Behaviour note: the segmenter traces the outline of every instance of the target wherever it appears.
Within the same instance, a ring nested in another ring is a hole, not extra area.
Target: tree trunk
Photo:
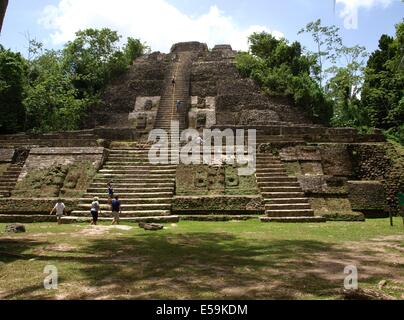
[[[0,0],[0,34],[1,32],[3,23],[6,11],[8,4],[8,0]]]

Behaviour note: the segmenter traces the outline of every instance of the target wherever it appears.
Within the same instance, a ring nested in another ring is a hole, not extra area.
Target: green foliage
[[[0,123],[0,133],[11,133],[23,130],[25,118],[25,111],[23,105],[25,78],[27,70],[27,65],[25,61],[19,53],[14,53],[9,50],[6,50],[0,45]]]
[[[369,116],[369,124],[376,127],[386,130],[388,136],[392,137],[404,144],[404,135],[403,131],[404,115],[404,60],[403,56],[404,46],[404,22],[400,22],[396,27],[396,36],[395,38],[384,35],[380,38],[379,47],[370,57],[365,72],[365,80],[362,97],[362,105],[365,111]]]
[[[1,132],[13,133],[23,129],[35,132],[47,132],[79,129],[86,113],[90,106],[97,103],[102,92],[106,86],[112,79],[126,71],[133,60],[145,53],[148,47],[137,39],[129,38],[127,44],[121,49],[119,45],[120,37],[116,32],[105,28],[100,30],[92,29],[77,32],[75,40],[68,43],[61,51],[43,50],[43,44],[29,39],[28,59],[23,59],[20,54],[13,53],[0,47],[0,93],[1,117],[0,128]]]
[[[249,38],[250,46],[250,53],[240,53],[236,59],[236,64],[242,75],[253,79],[261,86],[262,90],[270,95],[280,95],[292,97],[295,103],[301,108],[316,122],[327,124],[332,116],[332,106],[326,97],[322,89],[311,76],[315,61],[312,55],[307,55],[303,54],[301,45],[297,42],[290,44],[287,40],[283,39],[279,40],[265,32],[252,34]]]
[[[145,54],[146,53],[150,52],[150,48],[145,44],[140,41],[139,39],[135,39],[130,37],[128,37],[127,42],[123,50],[127,65],[131,65],[135,59]]]
[[[64,67],[71,78],[75,88],[79,91],[82,97],[97,95],[113,77],[125,71],[127,66],[125,57],[118,45],[120,37],[116,32],[105,28],[100,30],[94,29],[89,29],[77,32],[75,40],[67,44],[63,51],[63,57]]]
[[[35,132],[42,132],[72,130],[76,129],[80,126],[81,118],[85,111],[90,99],[77,99],[78,91],[74,87],[72,81],[65,74],[62,64],[62,57],[60,52],[54,51],[47,51],[30,63],[30,70],[29,85],[26,89],[26,98],[24,102],[27,114],[27,123]]]
[[[320,86],[322,86],[328,70],[324,66],[328,63],[335,64],[338,57],[338,52],[337,48],[342,46],[342,39],[339,35],[339,28],[335,26],[323,26],[320,18],[318,20],[308,23],[305,28],[301,29],[298,34],[306,33],[310,33],[317,47],[317,51],[312,54],[318,63],[317,71],[315,74],[319,82]]]

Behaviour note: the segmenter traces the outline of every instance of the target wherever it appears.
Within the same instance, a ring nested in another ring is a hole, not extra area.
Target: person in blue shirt
[[[115,196],[115,199],[111,201],[113,202],[111,203],[112,213],[113,218],[112,225],[114,225],[119,224],[120,220],[119,222],[120,217],[119,216],[122,212],[121,203],[118,196]]]

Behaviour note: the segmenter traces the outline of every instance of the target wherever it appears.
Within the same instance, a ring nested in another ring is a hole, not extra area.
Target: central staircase
[[[174,192],[176,165],[164,164],[154,165],[150,163],[148,157],[149,149],[139,147],[131,149],[112,149],[107,160],[78,206],[79,210],[72,212],[72,216],[79,217],[90,216],[91,203],[94,197],[99,197],[101,206],[101,213],[100,217],[108,217],[111,213],[108,202],[107,183],[112,182],[115,194],[118,195],[122,204],[122,218],[134,219],[138,218],[139,221],[168,221],[178,219],[178,217],[171,216],[171,204]]]
[[[160,102],[160,106],[156,117],[155,128],[170,131],[171,121],[179,121],[180,130],[186,129],[187,125],[186,117],[190,103],[190,72],[192,61],[192,52],[182,52],[177,54],[177,61],[172,66],[171,70],[165,80],[166,84],[165,89]],[[177,113],[177,109],[176,107],[177,101],[182,101],[182,109]],[[175,86],[172,85],[172,79],[175,78]]]
[[[289,177],[286,172],[281,159],[270,154],[257,154],[257,173],[256,171],[257,182],[263,196],[265,203],[265,210],[266,216],[261,218],[261,222],[325,222],[326,218],[315,216],[314,212],[299,183],[296,177]]]

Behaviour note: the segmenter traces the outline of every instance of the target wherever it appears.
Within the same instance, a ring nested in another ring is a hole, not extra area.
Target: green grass
[[[14,235],[0,233],[0,298],[7,299],[158,299],[162,298],[177,299],[337,299],[343,286],[345,265],[354,264],[358,266],[360,287],[376,289],[379,280],[387,280],[388,284],[383,291],[397,298],[402,298],[404,286],[404,228],[401,219],[395,219],[395,227],[390,227],[388,219],[377,219],[362,223],[330,222],[323,224],[263,224],[257,221],[235,222],[183,222],[173,225],[167,225],[165,230],[157,232],[147,232],[130,223],[132,230],[104,230],[102,234],[89,234],[89,225],[27,224],[27,233]],[[49,264],[57,266],[59,274],[59,289],[50,291],[43,289],[44,267]],[[5,225],[0,223],[0,231],[4,230]]]

